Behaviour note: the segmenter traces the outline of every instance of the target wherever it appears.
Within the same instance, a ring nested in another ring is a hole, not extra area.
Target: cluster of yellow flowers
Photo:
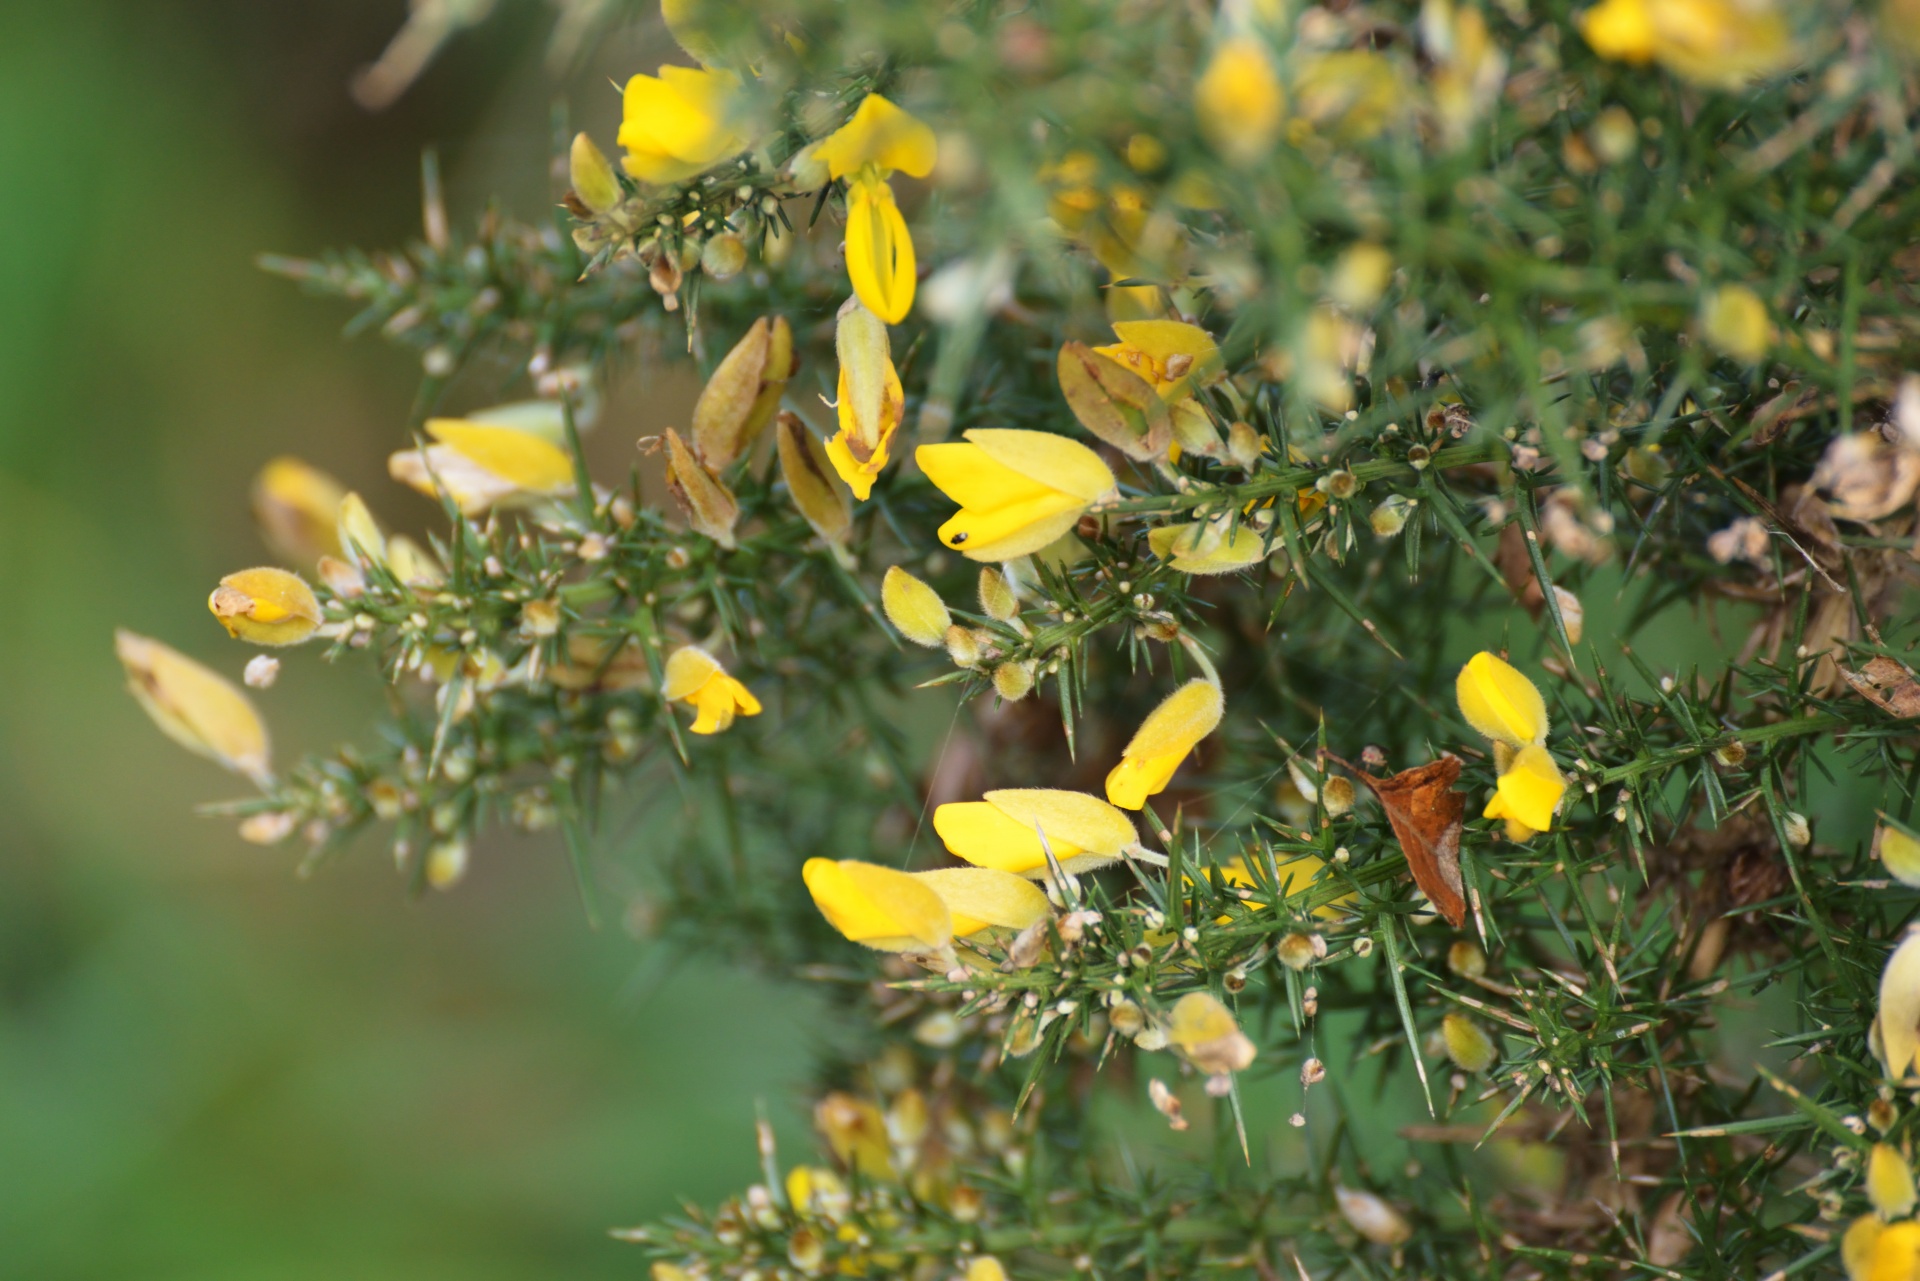
[[[1455,683],[1460,712],[1472,727],[1492,741],[1498,785],[1482,816],[1505,819],[1509,838],[1520,842],[1548,829],[1567,788],[1566,780],[1545,745],[1550,723],[1538,688],[1514,667],[1492,653],[1479,652],[1463,667]]]

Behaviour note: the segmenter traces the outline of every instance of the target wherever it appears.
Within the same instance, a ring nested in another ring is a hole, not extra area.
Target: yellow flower
[[[1283,901],[1310,891],[1326,865],[1324,860],[1314,855],[1301,855],[1294,858],[1276,862],[1277,885]],[[1259,884],[1243,857],[1236,857],[1220,866],[1222,877],[1229,886],[1255,888]],[[1337,919],[1348,915],[1340,908],[1358,899],[1358,892],[1349,892],[1313,909],[1313,915],[1325,919]],[[1265,904],[1253,904],[1256,909],[1264,908]]]
[[[1204,521],[1160,526],[1149,531],[1149,546],[1155,555],[1170,561],[1175,569],[1187,574],[1212,575],[1231,573],[1258,563],[1267,556],[1267,543],[1260,530],[1243,519],[1235,529],[1232,518],[1224,515]]]
[[[1086,510],[1117,487],[1112,471],[1087,446],[1051,433],[1011,429],[973,429],[964,433],[967,442],[926,445],[916,449],[916,461],[932,482],[962,508],[937,531],[941,542],[975,561],[997,562],[1036,552],[1068,533]]]
[[[1842,1261],[1850,1281],[1909,1281],[1920,1273],[1920,1223],[1909,1220],[1891,1224],[1884,1223],[1877,1214],[1868,1214],[1855,1221],[1844,1235],[1841,1248]]]
[[[726,730],[738,715],[754,716],[760,714],[762,707],[746,686],[726,673],[717,660],[700,648],[688,645],[675,650],[666,663],[663,696],[669,701],[684,701],[697,710],[697,716],[690,729],[697,734],[713,734]]]
[[[843,1092],[835,1091],[826,1095],[815,1105],[814,1123],[838,1160],[864,1177],[890,1179],[897,1177],[889,1155],[891,1146],[884,1116],[876,1105]]]
[[[1169,320],[1118,321],[1112,326],[1121,342],[1093,349],[1139,374],[1155,387],[1163,400],[1170,403],[1186,397],[1220,370],[1218,345],[1206,331],[1189,323]]]
[[[224,577],[209,598],[209,609],[232,636],[261,645],[278,646],[300,643],[310,638],[323,620],[320,604],[309,586],[297,575],[277,568],[265,567],[242,571]]]
[[[1517,823],[1529,830],[1523,835],[1516,835],[1514,839],[1525,839],[1535,833],[1549,831],[1552,818],[1568,786],[1553,758],[1543,746],[1531,743],[1514,753],[1499,775],[1496,793],[1484,809],[1482,817],[1507,819],[1510,824]],[[1502,754],[1497,747],[1496,760]]]
[[[1225,710],[1220,686],[1203,679],[1194,679],[1171,694],[1149,714],[1123,752],[1122,761],[1107,775],[1106,793],[1111,803],[1133,811],[1142,808],[1148,798],[1163,791],[1189,752],[1217,727]]]
[[[1174,1005],[1166,1030],[1169,1044],[1202,1071],[1211,1075],[1243,1070],[1256,1058],[1256,1048],[1240,1029],[1232,1013],[1217,998],[1206,992],[1193,992],[1183,996]]]
[[[464,515],[478,516],[498,504],[561,496],[572,491],[576,480],[571,455],[540,433],[515,426],[469,419],[432,419],[426,423],[426,433],[439,443],[422,449],[395,452],[389,459],[390,476],[432,498],[445,492]]]
[[[1463,667],[1456,681],[1456,693],[1462,715],[1478,733],[1517,750],[1525,745],[1544,742],[1550,725],[1543,698],[1531,681],[1508,663],[1485,650],[1477,654]]]
[[[1254,37],[1243,35],[1230,38],[1219,46],[1195,86],[1195,105],[1201,129],[1215,149],[1235,164],[1250,165],[1265,156],[1278,137],[1286,98],[1270,55],[1264,43]]]
[[[825,446],[828,459],[859,501],[867,500],[874,480],[889,461],[891,444],[904,415],[904,393],[890,355],[890,343],[885,324],[855,296],[842,305],[836,324],[836,351],[839,361],[836,408],[840,430]]]
[[[279,457],[266,464],[253,484],[251,505],[270,546],[287,559],[310,566],[322,556],[343,556],[337,517],[346,491],[333,477],[293,457]]]
[[[1909,933],[1890,955],[1879,985],[1878,1008],[1871,1035],[1872,1048],[1881,1061],[1888,1077],[1897,1082],[1906,1079],[1920,1050],[1920,933]]]
[[[1903,1218],[1911,1214],[1917,1200],[1914,1174],[1909,1164],[1897,1149],[1883,1142],[1876,1143],[1870,1151],[1866,1175],[1866,1191],[1869,1200],[1881,1216],[1889,1220]]]
[[[948,909],[953,937],[966,937],[995,927],[1022,931],[1047,916],[1049,906],[1046,894],[1029,879],[992,867],[944,868],[912,875],[934,890]]]
[[[882,605],[888,621],[909,641],[930,648],[943,647],[952,619],[948,608],[932,587],[898,566],[892,566],[885,574],[882,585]]]
[[[916,285],[916,264],[911,238],[887,180],[895,170],[920,179],[930,174],[937,156],[937,142],[929,127],[879,94],[868,94],[846,124],[818,144],[812,158],[826,166],[830,179],[848,179],[846,253],[848,269],[854,290],[866,307],[888,324],[900,323],[911,309]]]
[[[930,884],[907,873],[856,860],[810,859],[803,865],[803,879],[818,909],[833,927],[850,940],[883,951],[935,951],[949,943],[953,933],[952,920],[945,902]]]
[[[343,497],[339,507],[337,525],[345,556],[352,566],[364,569],[375,565],[384,566],[388,563],[387,543],[378,523],[359,494],[350,492]]]
[[[265,786],[272,781],[269,743],[265,724],[247,696],[231,682],[205,666],[152,639],[121,629],[115,635],[116,652],[128,675],[131,693],[160,729],[177,743]]]
[[[1579,20],[1582,35],[1600,57],[1639,65],[1655,61],[1689,80],[1711,87],[1733,90],[1785,68],[1796,56],[1788,23],[1774,3],[1734,0],[1606,0],[1582,14]]]
[[[1074,874],[1109,864],[1138,839],[1133,822],[1123,811],[1086,793],[1051,789],[1009,789],[986,792],[980,802],[949,802],[936,808],[933,819],[935,830],[951,853],[972,864],[1039,880],[1050,875],[1045,853],[1048,848],[1065,873]]]
[[[624,86],[623,121],[616,137],[627,152],[623,165],[630,175],[647,183],[662,184],[679,182],[746,148],[748,141],[738,127],[740,78],[730,71],[661,66],[659,78],[637,74]]]
[[[1703,300],[1701,312],[1701,331],[1713,346],[1745,364],[1756,364],[1766,355],[1772,336],[1766,305],[1750,289],[1739,285],[1728,285],[1717,289]]]
[[[1911,887],[1920,887],[1920,842],[1899,828],[1883,823],[1876,831],[1874,846],[1875,854],[1894,878]]]

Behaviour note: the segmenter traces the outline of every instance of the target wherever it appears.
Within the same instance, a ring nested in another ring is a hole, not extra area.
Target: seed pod
[[[844,484],[834,474],[821,441],[792,413],[781,413],[776,424],[776,437],[782,476],[796,508],[820,537],[831,544],[844,539],[851,525],[851,512]]]
[[[1062,391],[1075,416],[1090,433],[1134,459],[1144,461],[1164,456],[1172,439],[1173,424],[1167,406],[1151,383],[1120,363],[1075,341],[1063,345],[1056,364]]]
[[[1486,1031],[1474,1019],[1458,1012],[1449,1012],[1443,1017],[1442,1030],[1448,1057],[1463,1071],[1477,1074],[1485,1071],[1497,1061],[1499,1054],[1498,1047]]]
[[[930,648],[944,645],[952,620],[947,606],[931,586],[896,565],[887,570],[882,582],[882,605],[888,621],[910,642]]]
[[[717,474],[743,455],[772,418],[794,368],[792,329],[784,317],[761,317],[752,326],[715,369],[694,409],[690,434],[695,454],[706,467]]]
[[[604,214],[621,203],[622,191],[610,162],[587,133],[581,132],[573,139],[569,159],[569,174],[573,194],[590,215]]]
[[[1000,622],[1008,622],[1018,617],[1020,612],[1019,603],[1011,586],[1005,576],[998,570],[992,567],[983,567],[980,573],[978,593],[982,612]]]
[[[279,646],[298,644],[310,639],[324,618],[319,603],[310,587],[298,575],[277,568],[265,567],[241,571],[224,577],[209,597],[209,609],[232,636],[260,645]]]
[[[700,465],[677,432],[670,427],[666,433],[669,456],[667,474],[669,490],[687,518],[691,528],[730,550],[736,546],[733,529],[739,515],[738,505],[730,491]]]

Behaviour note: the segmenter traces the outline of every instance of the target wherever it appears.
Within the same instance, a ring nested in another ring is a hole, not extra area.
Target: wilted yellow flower
[[[741,79],[731,71],[662,66],[658,78],[640,74],[631,77],[624,89],[623,118],[617,139],[626,152],[624,167],[629,174],[647,183],[679,183],[748,146],[739,123]]]
[[[1920,1274],[1920,1224],[1910,1220],[1887,1224],[1876,1214],[1870,1213],[1855,1221],[1843,1237],[1841,1248],[1842,1261],[1850,1281],[1905,1281]]]
[[[1245,520],[1236,522],[1229,514],[1207,520],[1159,526],[1149,530],[1149,545],[1154,554],[1171,562],[1174,569],[1188,574],[1213,575],[1230,573],[1261,562],[1268,553],[1267,541],[1261,531]]]
[[[1278,136],[1285,104],[1285,95],[1269,51],[1262,41],[1247,34],[1226,39],[1215,51],[1207,67],[1195,85],[1195,105],[1201,130],[1216,150],[1235,164],[1248,165],[1260,160],[1271,149]]]
[[[1770,0],[1605,0],[1580,16],[1580,29],[1590,46],[1603,58],[1641,64],[1655,61],[1686,78],[1710,87],[1735,89],[1785,68],[1796,56],[1787,19]]]
[[[272,781],[268,735],[263,721],[247,696],[229,680],[162,643],[120,628],[115,635],[116,652],[127,673],[131,693],[160,729],[177,743],[265,786]]]
[[[285,558],[310,567],[323,556],[343,556],[338,527],[340,505],[346,491],[333,477],[293,457],[279,457],[266,464],[255,480],[252,491],[252,509],[270,546]]]
[[[844,539],[851,525],[851,512],[846,493],[834,476],[834,469],[825,447],[795,414],[782,413],[777,418],[776,437],[782,477],[795,506],[815,532],[830,544]]]
[[[693,733],[711,734],[723,731],[730,726],[737,715],[754,716],[760,714],[762,707],[746,686],[726,673],[717,660],[700,648],[689,645],[675,650],[665,663],[663,696],[669,701],[684,701],[696,709],[697,715],[691,727]]]
[[[1046,894],[1030,880],[1001,869],[977,867],[947,868],[913,874],[915,878],[933,889],[948,909],[953,937],[966,937],[990,928],[1024,930],[1047,915],[1049,906]]]
[[[1746,364],[1756,364],[1766,355],[1771,339],[1771,326],[1765,305],[1760,298],[1744,285],[1727,285],[1715,290],[1702,301],[1701,326],[1705,337],[1716,348]]]
[[[938,154],[932,129],[881,95],[869,93],[846,124],[818,144],[813,158],[826,165],[830,179],[847,179],[846,260],[853,288],[867,308],[889,324],[901,322],[911,309],[917,280],[914,247],[887,180],[895,170],[920,179],[930,174]]]
[[[280,646],[300,643],[310,638],[323,620],[321,608],[311,588],[298,575],[276,568],[264,567],[241,571],[224,577],[209,597],[209,609],[232,636],[261,645]]]
[[[1515,749],[1545,741],[1549,726],[1545,703],[1537,687],[1519,671],[1497,656],[1483,650],[1468,661],[1456,680],[1456,693],[1462,715],[1480,734]]]
[[[1166,403],[1180,400],[1218,375],[1221,368],[1218,346],[1212,336],[1198,326],[1175,320],[1154,319],[1115,322],[1113,328],[1120,342],[1092,349],[1132,370],[1152,384]]]
[[[1010,429],[973,429],[964,433],[967,442],[919,446],[915,459],[932,482],[962,508],[937,531],[941,542],[975,561],[998,562],[1038,551],[1070,531],[1088,508],[1113,491],[1117,485],[1110,468],[1088,447],[1052,433]]]
[[[389,473],[393,478],[432,498],[444,492],[466,516],[480,515],[496,505],[560,496],[572,492],[576,480],[571,455],[540,433],[515,426],[469,419],[430,419],[425,430],[438,443],[422,449],[399,451],[389,457]]]
[[[839,312],[836,324],[836,352],[839,362],[836,409],[840,430],[825,446],[828,460],[860,501],[868,499],[874,479],[889,461],[891,443],[904,416],[904,394],[891,355],[887,328],[857,297],[848,299]]]
[[[1898,1081],[1906,1079],[1920,1050],[1920,934],[1910,932],[1890,955],[1879,985],[1877,1014],[1872,1029],[1871,1046],[1891,1079]]]
[[[803,879],[816,905],[831,925],[850,940],[883,951],[934,951],[950,943],[953,933],[952,920],[945,902],[930,884],[910,874],[856,860],[810,859],[803,865]]]
[[[1920,842],[1906,832],[1884,822],[1876,831],[1874,842],[1874,852],[1892,876],[1903,884],[1913,887],[1920,887]]]
[[[1303,64],[1294,81],[1295,106],[1300,117],[1315,126],[1326,128],[1342,139],[1356,141],[1372,138],[1388,126],[1401,111],[1407,97],[1392,63],[1384,55],[1368,50],[1345,50],[1318,54]]]
[[[1507,819],[1509,823],[1509,834],[1516,839],[1526,839],[1535,833],[1550,830],[1551,821],[1568,786],[1553,758],[1542,745],[1529,744],[1515,752],[1499,774],[1496,793],[1484,809],[1482,817]],[[1519,823],[1525,832],[1512,828],[1515,823]]]
[[[1910,1165],[1897,1149],[1883,1142],[1875,1144],[1870,1151],[1866,1173],[1866,1191],[1869,1200],[1882,1217],[1890,1220],[1906,1217],[1912,1213],[1917,1199],[1914,1175]]]
[[[1193,992],[1181,997],[1174,1005],[1166,1030],[1168,1043],[1203,1072],[1213,1075],[1244,1070],[1256,1058],[1256,1047],[1240,1029],[1232,1013],[1216,997],[1206,992]]]
[[[932,648],[944,646],[947,629],[952,625],[952,618],[947,606],[931,586],[896,565],[887,570],[882,582],[882,605],[889,622],[907,639],[916,644]]]
[[[792,328],[783,316],[757,319],[714,371],[693,410],[690,433],[695,453],[706,467],[717,474],[747,451],[775,413],[794,368]]]
[[[933,818],[935,830],[952,854],[970,863],[1040,880],[1048,877],[1047,849],[1065,873],[1079,873],[1111,863],[1138,840],[1134,824],[1124,812],[1086,793],[1051,789],[1008,789],[987,792],[979,802],[952,802],[937,806]]]
[[[617,177],[608,159],[586,132],[576,134],[570,148],[569,174],[572,193],[590,214],[603,214],[619,205],[623,196]]]
[[[1109,801],[1126,809],[1140,810],[1148,798],[1164,790],[1179,766],[1198,743],[1217,727],[1225,710],[1220,687],[1209,680],[1194,679],[1174,692],[1149,714],[1123,752],[1123,757],[1106,778],[1106,790]]]
[[[738,504],[731,491],[699,462],[676,431],[669,427],[665,434],[668,455],[666,477],[669,490],[694,531],[729,549],[736,545],[733,530],[739,516]]]

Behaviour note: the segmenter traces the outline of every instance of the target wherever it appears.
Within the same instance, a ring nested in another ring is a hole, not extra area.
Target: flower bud
[[[1369,518],[1369,523],[1376,536],[1384,538],[1394,537],[1401,533],[1415,506],[1415,502],[1398,493],[1388,497],[1375,507]]]
[[[1495,1042],[1479,1024],[1467,1015],[1457,1012],[1449,1012],[1443,1018],[1442,1031],[1448,1057],[1463,1071],[1476,1074],[1486,1071],[1498,1060],[1499,1052]]]
[[[1876,831],[1873,844],[1874,853],[1894,878],[1907,886],[1920,886],[1920,843],[1905,831],[1884,822]]]
[[[429,886],[437,891],[450,889],[464,879],[469,864],[469,847],[464,839],[455,839],[437,843],[429,851],[426,864],[426,879]]]
[[[1288,968],[1295,971],[1304,970],[1318,958],[1318,954],[1324,951],[1324,944],[1320,949],[1316,949],[1313,937],[1305,933],[1296,931],[1285,936],[1276,947],[1277,958]]]
[[[1229,425],[1227,440],[1228,455],[1234,465],[1244,470],[1250,470],[1255,467],[1262,452],[1260,438],[1251,426],[1244,422],[1236,421]]]
[[[243,672],[243,682],[247,687],[261,689],[269,688],[277,681],[281,665],[279,659],[265,654],[258,654],[249,660]]]
[[[1203,1073],[1214,1075],[1242,1070],[1251,1065],[1257,1053],[1256,1048],[1240,1029],[1231,1012],[1217,998],[1206,992],[1193,992],[1185,995],[1174,1005],[1166,1031],[1168,1041],[1190,1062]]]
[[[1484,976],[1487,969],[1487,959],[1483,950],[1476,944],[1468,940],[1458,940],[1451,945],[1448,952],[1447,962],[1451,972],[1464,978],[1473,979]]]
[[[931,648],[945,644],[952,621],[948,608],[931,586],[896,565],[889,568],[882,582],[882,603],[887,619],[904,638],[915,644]]]
[[[747,260],[747,248],[740,236],[732,232],[723,232],[707,241],[702,250],[700,262],[703,271],[715,280],[726,280],[737,274],[745,267]]]
[[[1142,376],[1114,359],[1079,342],[1068,342],[1062,346],[1056,365],[1063,395],[1079,422],[1093,435],[1135,460],[1147,461],[1164,456],[1172,439],[1172,416],[1157,389]]]
[[[1737,739],[1714,749],[1712,754],[1715,761],[1723,767],[1731,769],[1740,767],[1748,758],[1748,750],[1744,744]]]
[[[374,565],[385,566],[387,562],[386,541],[363,499],[356,493],[349,492],[341,501],[338,513],[338,531],[345,558],[355,566],[364,570]]]
[[[1805,848],[1811,841],[1810,821],[1803,815],[1797,812],[1788,812],[1783,817],[1782,824],[1784,828],[1787,841],[1796,848]]]
[[[1717,289],[1703,300],[1701,311],[1702,333],[1710,344],[1744,364],[1757,364],[1766,354],[1772,337],[1772,328],[1764,302],[1748,288],[1740,285],[1728,285]]]
[[[965,1274],[965,1281],[1008,1281],[1008,1274],[1005,1268],[997,1258],[991,1255],[982,1255],[974,1258],[968,1263]]]
[[[889,413],[891,362],[890,343],[885,323],[856,298],[850,298],[841,308],[836,321],[835,344],[841,377],[840,396],[848,402],[843,411],[843,422],[850,420],[854,435],[869,453],[880,445]]]
[[[1578,645],[1584,634],[1584,609],[1578,597],[1567,589],[1556,586],[1553,591],[1568,643]]]
[[[831,544],[844,539],[851,525],[850,507],[844,484],[835,476],[823,443],[792,413],[780,413],[776,427],[776,436],[782,476],[795,507],[820,537]]]
[[[1326,778],[1320,789],[1321,800],[1328,814],[1333,817],[1339,817],[1351,811],[1355,802],[1356,794],[1353,783],[1347,778],[1340,776]]]
[[[684,513],[692,529],[730,550],[737,546],[732,531],[739,515],[738,505],[732,494],[710,473],[700,465],[677,432],[670,427],[666,433],[668,452],[667,479],[669,490]]]
[[[309,586],[297,575],[277,568],[266,567],[241,571],[224,577],[208,599],[209,609],[232,636],[258,644],[273,646],[296,645],[309,639],[324,618],[318,602]]]
[[[690,435],[697,458],[711,471],[718,474],[748,450],[774,414],[794,367],[792,329],[784,317],[758,318],[715,369],[693,411]]]
[[[267,464],[252,484],[252,509],[269,545],[284,558],[309,567],[323,555],[342,556],[338,525],[340,506],[346,492],[335,479],[298,459],[280,456]]]
[[[558,601],[548,599],[530,601],[522,608],[520,621],[522,627],[531,637],[550,637],[557,633],[563,615]]]
[[[1278,138],[1285,106],[1285,95],[1270,53],[1263,42],[1250,34],[1231,37],[1218,47],[1194,87],[1194,104],[1201,130],[1215,150],[1235,165],[1252,165],[1266,155]]]
[[[161,643],[123,629],[116,632],[116,652],[127,673],[131,693],[162,731],[183,746],[263,785],[271,782],[267,728],[252,704],[238,687],[208,668]]]
[[[1035,665],[1030,661],[1004,663],[995,668],[992,679],[996,692],[1004,701],[1015,702],[1026,697],[1034,685]]]
[[[1412,1227],[1401,1214],[1376,1195],[1366,1191],[1349,1189],[1336,1185],[1334,1190],[1339,1211],[1351,1226],[1370,1242],[1397,1247],[1412,1236]]]
[[[579,132],[572,142],[569,159],[569,175],[573,193],[582,205],[593,215],[603,214],[621,204],[623,194],[610,162],[586,132]]]
[[[982,655],[982,647],[974,631],[963,626],[953,625],[948,628],[943,639],[951,659],[958,667],[971,668],[978,664]]]
[[[295,819],[293,814],[282,811],[270,811],[251,815],[239,825],[238,833],[244,841],[261,845],[275,845],[286,839],[294,831]]]
[[[1020,615],[1020,606],[1016,596],[1006,577],[998,570],[992,567],[983,567],[980,574],[978,593],[982,612],[998,621],[1010,622]]]
[[[815,191],[832,180],[826,162],[817,156],[821,142],[815,141],[797,152],[787,161],[786,170],[789,182],[797,192]]]

